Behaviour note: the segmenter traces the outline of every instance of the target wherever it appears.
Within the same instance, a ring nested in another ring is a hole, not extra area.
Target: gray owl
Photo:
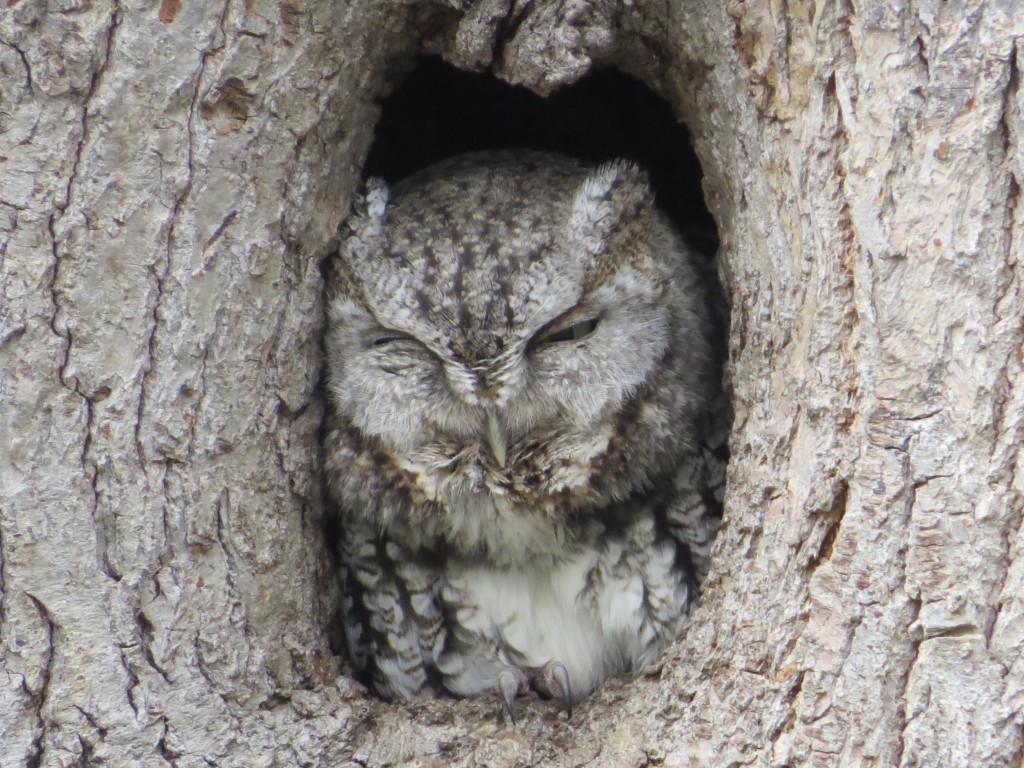
[[[592,169],[564,156],[522,151],[468,154],[421,171],[390,189],[372,179],[341,232],[340,256],[330,264],[327,346],[333,413],[325,439],[326,476],[339,511],[344,602],[340,610],[353,665],[385,699],[499,692],[511,717],[513,697],[533,689],[570,707],[609,676],[643,669],[680,633],[707,568],[722,466],[711,449],[724,441],[714,410],[718,371],[711,348],[707,285],[693,256],[656,207],[644,173],[623,160]]]

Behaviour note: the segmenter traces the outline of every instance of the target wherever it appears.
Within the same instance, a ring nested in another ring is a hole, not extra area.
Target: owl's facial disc
[[[664,353],[669,317],[658,291],[640,290],[620,272],[587,292],[565,295],[561,308],[554,301],[517,326],[491,325],[487,344],[477,345],[456,326],[440,327],[434,317],[412,317],[404,313],[371,313],[354,304],[335,303],[335,344],[346,351],[336,357],[335,391],[338,403],[362,432],[379,438],[394,451],[418,462],[424,457],[457,467],[469,456],[477,456],[485,470],[509,478],[554,441],[570,454],[592,454],[605,438],[591,429],[627,401]]]

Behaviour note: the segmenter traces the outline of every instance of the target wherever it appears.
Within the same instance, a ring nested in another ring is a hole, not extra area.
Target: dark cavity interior
[[[489,74],[464,72],[433,58],[424,58],[383,102],[375,139],[363,169],[365,176],[380,176],[391,183],[446,157],[476,150],[519,147],[564,153],[594,164],[625,156],[648,170],[659,204],[694,248],[711,258],[719,246],[715,224],[704,202],[701,187],[702,172],[685,126],[676,119],[667,103],[638,81],[614,69],[599,70],[545,99],[522,87],[509,85]]]

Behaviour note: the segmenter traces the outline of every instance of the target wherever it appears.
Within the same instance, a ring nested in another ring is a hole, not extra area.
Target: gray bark
[[[0,21],[0,765],[364,765],[849,766],[1020,765],[1024,753],[1022,487],[1016,464],[1024,439],[1024,300],[1019,182],[1024,172],[1019,71],[1024,14],[1007,2],[578,2],[574,0],[386,2],[309,0],[141,3],[10,0]],[[514,729],[501,722],[493,700],[382,705],[345,678],[325,639],[336,594],[322,540],[318,449],[322,258],[352,196],[377,116],[375,102],[419,50],[547,92],[598,65],[618,65],[662,94],[691,128],[722,242],[721,269],[732,307],[730,374],[736,413],[724,524],[701,608],[663,664],[637,680],[611,680],[566,722],[553,705],[537,702]]]

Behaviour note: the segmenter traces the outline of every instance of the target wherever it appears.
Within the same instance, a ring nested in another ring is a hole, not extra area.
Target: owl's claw
[[[529,689],[530,680],[528,674],[520,668],[511,667],[504,670],[499,674],[497,684],[502,697],[505,711],[511,724],[516,725],[512,707],[515,697],[526,693]]]
[[[544,697],[556,699],[566,707],[568,717],[572,716],[573,702],[571,686],[567,670],[563,663],[551,661],[541,667],[508,667],[500,673],[497,680],[497,686],[502,698],[504,709],[512,725],[516,725],[512,709],[515,697],[525,694],[532,688]]]
[[[561,701],[567,711],[567,717],[571,719],[573,706],[573,697],[567,669],[562,663],[553,661],[548,663],[541,668],[534,681],[534,687],[541,694]]]

